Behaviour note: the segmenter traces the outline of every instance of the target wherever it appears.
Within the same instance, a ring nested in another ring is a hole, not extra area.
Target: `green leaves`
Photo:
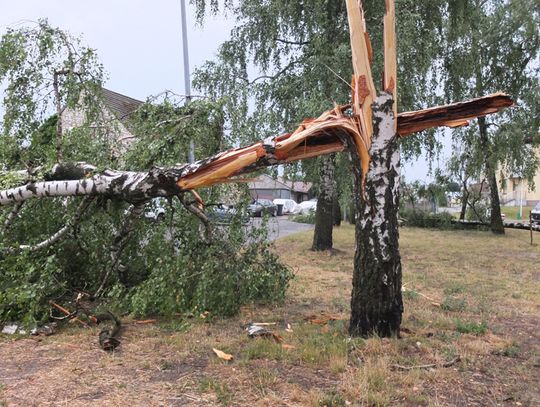
[[[103,68],[98,61],[94,50],[82,45],[80,39],[71,36],[58,28],[51,27],[46,20],[39,20],[36,25],[14,29],[9,29],[0,42],[0,82],[7,86],[3,103],[4,113],[1,135],[5,142],[0,147],[0,154],[10,160],[2,162],[12,168],[31,164],[26,161],[25,152],[31,144],[34,133],[44,125],[46,120],[55,113],[61,113],[67,108],[85,110],[87,120],[86,127],[96,124],[99,114],[99,90],[103,77]],[[45,153],[41,162],[51,158]],[[58,84],[55,90],[55,76]],[[8,142],[10,138],[15,142]]]

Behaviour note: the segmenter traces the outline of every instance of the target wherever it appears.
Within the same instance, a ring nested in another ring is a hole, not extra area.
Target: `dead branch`
[[[278,164],[283,164],[311,157],[342,151],[350,146],[360,155],[362,167],[369,165],[369,154],[370,138],[365,137],[365,131],[360,122],[367,94],[360,87],[368,85],[355,81],[353,106],[339,106],[325,112],[317,118],[304,120],[294,132],[260,141],[249,146],[229,150],[191,164],[179,164],[170,168],[153,168],[146,172],[141,172],[106,170],[87,178],[76,180],[50,181],[32,183],[0,192],[0,205],[12,204],[36,197],[79,196],[83,195],[117,197],[134,204],[156,197],[173,197],[182,192],[226,182],[233,177]],[[416,112],[398,114],[398,133],[403,136],[435,126],[453,126],[466,124],[466,119],[495,112],[512,105],[512,101],[508,95],[499,93],[470,101],[432,108]],[[359,113],[349,114],[351,107]]]
[[[107,313],[101,314],[96,316],[96,323],[99,324],[103,322],[110,321],[109,326],[104,327],[100,332],[99,337],[99,343],[102,349],[106,351],[112,351],[120,345],[120,341],[118,337],[120,333],[121,326],[121,322],[112,312],[108,311]]]
[[[469,121],[475,118],[497,112],[514,104],[509,95],[501,93],[496,93],[487,96],[474,99],[467,101],[410,112],[400,113],[398,116],[398,135],[404,136],[430,128],[443,126],[452,127],[457,127],[467,125]]]
[[[60,321],[68,319],[74,321],[75,321],[86,327],[90,326],[85,322],[77,318],[78,310],[76,309],[75,311],[71,312],[62,306],[58,304],[51,300],[50,299],[49,303],[51,306],[57,309],[62,312],[65,316],[63,317],[54,317],[51,311],[51,318],[55,319]]]
[[[461,360],[459,355],[453,359],[449,361],[445,362],[441,364],[430,364],[420,365],[406,366],[395,364],[390,365],[391,370],[408,371],[420,369],[448,368],[454,365]]]

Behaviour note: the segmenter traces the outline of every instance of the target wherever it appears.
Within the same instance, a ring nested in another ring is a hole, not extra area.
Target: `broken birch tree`
[[[184,194],[208,186],[233,181],[242,175],[265,167],[343,151],[351,152],[356,182],[356,208],[358,215],[356,230],[357,251],[355,255],[350,330],[351,336],[376,334],[383,336],[398,335],[403,307],[401,296],[401,263],[398,240],[399,168],[399,138],[437,126],[453,127],[467,125],[469,120],[496,112],[513,104],[509,96],[499,93],[463,102],[416,111],[397,114],[395,20],[394,1],[386,0],[387,12],[384,21],[385,64],[383,90],[377,94],[371,73],[370,45],[361,5],[358,0],[347,0],[354,71],[352,83],[352,104],[343,106],[337,106],[325,112],[317,118],[304,120],[294,132],[260,141],[249,146],[229,150],[191,164],[178,164],[169,168],[153,168],[144,172],[107,170],[88,174],[84,178],[42,181],[34,180],[0,192],[0,205],[19,204],[29,199],[74,196],[101,196],[122,199],[134,205],[139,214],[147,201],[156,197],[178,197],[185,203]],[[120,245],[116,238],[110,253],[116,266]],[[204,220],[204,214],[200,208],[202,201],[198,200],[198,207],[188,202],[189,208]]]

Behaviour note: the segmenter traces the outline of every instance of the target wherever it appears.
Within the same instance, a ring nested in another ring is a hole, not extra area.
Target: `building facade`
[[[307,182],[285,180],[282,176],[275,179],[265,174],[259,176],[252,182],[248,184],[251,197],[254,199],[267,199],[271,200],[276,199],[292,199],[298,203],[311,199],[313,197],[312,192],[312,184]]]

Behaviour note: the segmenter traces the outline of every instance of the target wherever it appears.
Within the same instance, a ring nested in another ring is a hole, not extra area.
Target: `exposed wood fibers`
[[[177,184],[184,190],[197,188],[225,182],[230,178],[265,166],[262,160],[269,160],[266,165],[292,162],[325,154],[342,151],[350,147],[355,148],[361,159],[362,167],[369,164],[369,144],[359,131],[358,116],[350,115],[351,105],[336,107],[323,113],[318,119],[305,119],[296,131],[276,137],[265,144],[261,141],[250,146],[226,151],[216,156],[207,163],[195,169],[181,178]],[[398,135],[405,136],[433,127],[444,126],[454,127],[468,124],[470,119],[496,112],[513,105],[511,98],[502,92],[454,104],[398,114]],[[350,145],[345,145],[344,135],[348,137]]]

